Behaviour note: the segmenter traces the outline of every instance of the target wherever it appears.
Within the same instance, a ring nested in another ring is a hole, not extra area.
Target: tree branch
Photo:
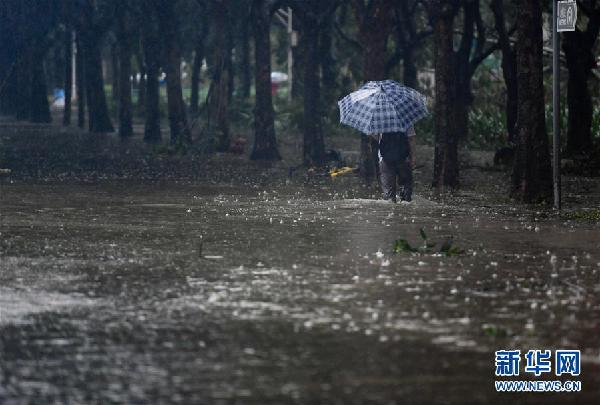
[[[357,41],[353,39],[346,34],[344,32],[342,28],[340,27],[338,22],[337,21],[334,25],[336,32],[339,36],[357,49],[361,51],[363,50],[363,46]]]

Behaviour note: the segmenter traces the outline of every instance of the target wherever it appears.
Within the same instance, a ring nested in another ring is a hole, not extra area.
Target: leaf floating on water
[[[465,250],[454,245],[452,237],[448,238],[440,247],[439,251],[434,250],[436,243],[428,242],[428,238],[422,227],[420,230],[420,235],[424,242],[423,246],[419,248],[414,247],[405,239],[399,239],[394,242],[393,251],[395,253],[407,253],[434,254],[443,254],[447,256],[457,256],[465,253]]]
[[[398,239],[400,240],[396,240],[394,246],[394,250],[393,248],[394,253],[401,253],[406,252],[415,253],[419,250],[411,246],[409,242],[404,239]]]

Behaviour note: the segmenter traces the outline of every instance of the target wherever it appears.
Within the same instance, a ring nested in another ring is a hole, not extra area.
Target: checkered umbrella
[[[413,89],[403,86],[393,80],[369,81],[358,90],[346,96],[338,102],[340,110],[340,122],[353,127],[366,134],[394,132],[405,132],[419,120],[428,114],[425,97]]]

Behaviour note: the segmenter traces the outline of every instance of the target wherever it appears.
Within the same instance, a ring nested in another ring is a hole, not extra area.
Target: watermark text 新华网
[[[525,363],[523,369],[524,373],[537,377],[541,377],[549,375],[579,377],[581,373],[581,359],[580,350],[570,350],[563,349],[554,351],[554,357],[550,350],[530,350],[524,355]],[[494,381],[497,392],[578,392],[582,390],[581,380],[568,380],[564,381],[558,380],[507,380],[503,379]],[[517,377],[521,375],[521,362],[522,358],[520,350],[500,350],[495,352],[495,377]]]

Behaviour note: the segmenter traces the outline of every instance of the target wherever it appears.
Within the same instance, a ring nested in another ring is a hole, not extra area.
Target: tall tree
[[[142,36],[143,63],[146,75],[144,109],[145,116],[144,135],[144,141],[151,143],[160,143],[162,136],[161,132],[160,99],[160,90],[159,85],[161,42],[158,27],[158,17],[151,4],[144,2],[137,17],[137,19],[141,26]]]
[[[327,110],[335,109],[337,115],[337,101],[339,98],[339,90],[337,82],[337,78],[339,74],[339,63],[334,44],[334,33],[336,13],[342,1],[333,1],[329,4],[325,4],[329,7],[320,6],[322,10],[320,14],[319,59],[319,63],[321,74],[322,94],[323,106],[326,114]]]
[[[254,114],[255,138],[251,160],[280,160],[280,155],[277,146],[274,123],[274,114],[271,90],[271,59],[270,26],[272,0],[252,0],[252,17],[254,30],[255,52],[255,105]]]
[[[104,82],[102,68],[101,48],[103,39],[113,20],[113,3],[106,1],[84,0],[75,3],[77,6],[73,14],[77,16],[77,29],[84,52],[86,98],[88,110],[88,124],[90,132],[96,133],[113,132],[114,128],[110,120],[104,87]]]
[[[4,104],[14,105],[7,108],[10,112],[14,113],[17,119],[35,122],[51,122],[45,73],[43,61],[50,46],[49,33],[60,17],[55,3],[49,1],[40,3],[29,0],[23,0],[18,2],[3,2],[2,9],[2,37],[3,58],[0,59],[0,64],[5,64],[5,68],[0,68],[5,74],[0,83],[0,90],[3,94]]]
[[[109,47],[110,63],[106,66],[108,66],[108,70],[106,74],[111,82],[111,96],[112,102],[116,105],[118,105],[119,99],[119,76],[120,78],[119,71],[119,46],[118,41],[111,35],[110,45]],[[123,3],[120,2],[115,4],[115,21],[118,26],[119,13],[119,7],[123,7]],[[115,31],[119,31],[117,26]]]
[[[433,33],[431,29],[427,28],[419,30],[417,22],[420,16],[421,8],[421,1],[417,0],[401,0],[396,3],[394,10],[394,28],[396,46],[396,50],[386,64],[386,72],[390,72],[392,68],[402,61],[403,73],[403,81],[406,86],[413,88],[418,89],[417,70],[415,54],[422,42]]]
[[[191,86],[190,109],[191,114],[194,115],[198,113],[199,105],[199,97],[201,77],[201,68],[206,56],[205,51],[209,25],[207,8],[205,1],[199,1],[198,4],[199,5],[198,18],[199,29],[196,31],[194,53],[191,76]]]
[[[17,107],[16,98],[17,91],[16,80],[16,76],[18,61],[18,40],[16,35],[17,31],[17,23],[15,20],[15,4],[12,2],[0,2],[0,42],[3,46],[0,46],[0,114],[15,115]]]
[[[46,82],[46,76],[43,63],[45,50],[39,50],[32,52],[31,67],[31,81],[30,116],[29,118],[31,122],[40,123],[48,123],[52,121],[48,99],[48,94]]]
[[[589,81],[592,71],[597,65],[594,49],[600,28],[600,4],[595,0],[579,1],[580,9],[586,17],[587,23],[583,30],[581,22],[574,32],[568,32],[563,35],[563,49],[565,54],[568,71],[568,89],[567,93],[568,113],[567,153],[571,155],[584,155],[590,152],[592,144],[592,135],[593,103],[589,87]]]
[[[229,106],[231,79],[231,49],[229,41],[228,24],[229,23],[228,12],[229,0],[211,0],[211,7],[213,26],[214,41],[213,45],[212,72],[212,80],[210,94],[210,118],[216,120],[209,125],[214,136],[216,150],[222,152],[227,151],[230,145],[229,114]]]
[[[250,93],[252,82],[252,74],[250,58],[250,49],[251,33],[250,27],[251,23],[250,19],[251,7],[251,3],[246,0],[236,0],[233,7],[234,17],[236,26],[235,31],[235,55],[236,75],[239,79],[239,84],[237,90],[238,96],[242,99],[249,99]]]
[[[192,143],[191,130],[188,123],[186,109],[184,101],[181,80],[181,53],[180,40],[178,28],[178,17],[176,9],[179,0],[169,1],[153,0],[157,12],[159,17],[158,19],[162,43],[163,66],[166,74],[168,112],[170,131],[170,140],[172,144],[180,144],[187,145]]]
[[[68,127],[71,123],[72,103],[73,75],[73,32],[71,26],[71,22],[72,16],[70,7],[72,2],[66,1],[63,6],[63,18],[65,27],[63,48],[64,50],[64,79],[65,101],[63,116],[63,125]]]
[[[136,105],[136,110],[139,115],[145,116],[146,90],[146,67],[145,60],[143,54],[143,49],[142,45],[143,41],[143,29],[140,29],[140,36],[139,40],[135,45],[135,58],[137,69],[137,77],[139,77],[139,80],[134,81],[134,86],[137,86],[138,92],[138,97]]]
[[[127,138],[133,135],[133,128],[132,123],[133,111],[131,90],[132,58],[132,40],[137,35],[133,28],[131,18],[130,1],[125,0],[118,3],[116,13],[116,32],[118,60],[118,71],[119,119],[119,136],[122,138]]]
[[[517,6],[517,74],[518,90],[517,147],[512,176],[512,198],[528,203],[532,203],[549,200],[552,194],[552,184],[550,158],[545,121],[545,112],[543,78],[543,61],[542,10],[540,0],[517,0],[513,3]]]
[[[446,0],[431,0],[427,2],[429,16],[434,33],[435,75],[435,144],[433,186],[442,189],[458,187],[459,181],[458,150],[458,140],[457,127],[454,118],[454,104],[456,97],[456,63],[453,45],[454,20],[458,10],[458,1]]]
[[[394,0],[352,0],[352,4],[359,29],[359,40],[363,50],[363,77],[364,81],[382,80],[386,79],[387,44],[389,35],[391,31],[391,22]],[[361,137],[361,174],[369,181],[374,177],[377,171],[376,160],[376,146],[364,133]]]
[[[494,17],[495,28],[498,35],[498,40],[502,54],[502,66],[503,76],[506,87],[506,115],[508,135],[508,143],[513,144],[516,139],[516,125],[518,109],[518,92],[517,79],[516,56],[515,49],[511,42],[510,33],[507,29],[506,24],[506,14],[503,0],[492,0],[491,6]]]
[[[86,107],[86,90],[85,77],[84,50],[79,33],[76,33],[76,50],[75,54],[76,62],[76,70],[75,75],[77,96],[78,128],[83,129],[85,125]]]
[[[328,56],[332,46],[324,42],[324,33],[333,23],[332,17],[339,4],[338,0],[327,3],[317,0],[306,0],[293,3],[295,9],[298,13],[302,21],[302,38],[305,60],[304,65],[303,98],[304,106],[303,129],[303,161],[305,165],[322,166],[325,162],[325,147],[322,126],[322,117],[324,113],[321,90],[321,78],[319,74],[319,67],[323,73],[323,80],[327,79],[332,86],[332,79],[328,73],[329,68],[328,63],[332,63]]]
[[[454,114],[454,118],[456,125],[456,133],[462,139],[467,139],[469,130],[469,113],[473,98],[471,85],[473,76],[480,64],[493,52],[499,47],[498,42],[490,46],[486,46],[486,32],[481,13],[479,0],[463,0],[462,4],[463,16],[462,20],[463,24],[461,40],[458,49],[454,52],[455,64],[455,78],[454,82],[456,99],[453,104],[455,108]]]

